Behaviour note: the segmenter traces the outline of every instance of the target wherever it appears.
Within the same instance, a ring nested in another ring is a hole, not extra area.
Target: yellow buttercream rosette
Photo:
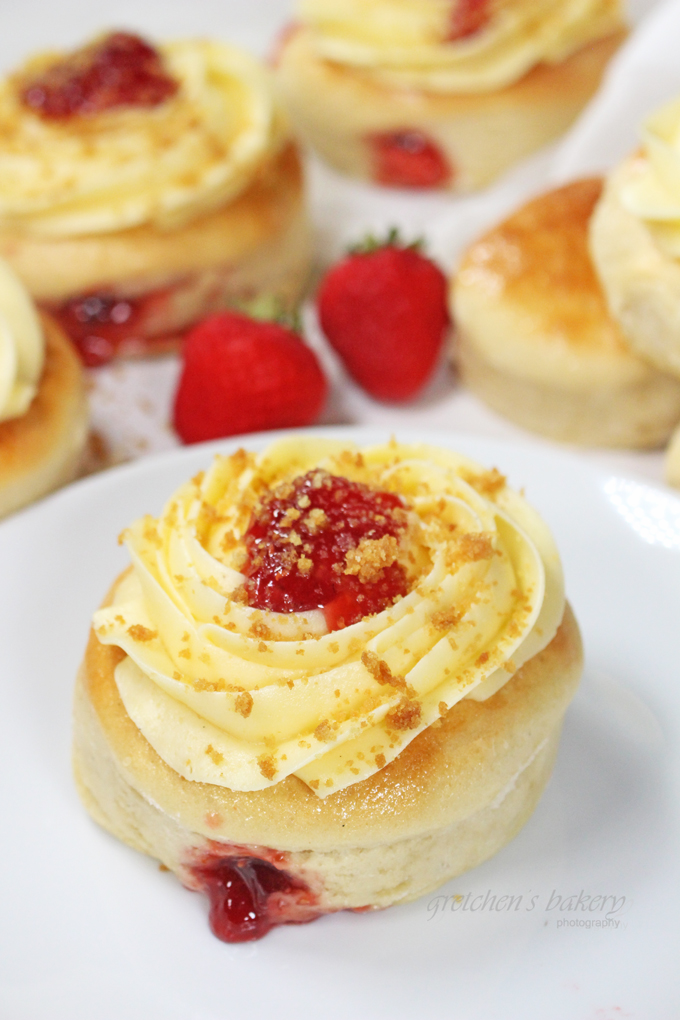
[[[409,742],[465,696],[483,700],[495,693],[521,665],[551,642],[564,610],[563,579],[558,555],[547,526],[496,470],[488,471],[463,456],[426,445],[391,443],[360,449],[342,440],[298,437],[275,442],[259,454],[218,456],[210,469],[176,491],[158,520],[143,517],[123,534],[134,568],[117,586],[113,604],[95,613],[94,626],[100,642],[120,646],[127,654],[114,673],[127,713],[164,761],[185,778],[244,791],[263,789],[295,774],[322,798],[370,776],[396,757]],[[418,565],[408,593],[380,612],[329,634],[322,611],[282,614],[252,608],[243,601],[244,538],[253,510],[263,493],[314,468],[399,495],[410,519],[411,562]]]
[[[0,229],[57,238],[110,232],[150,224],[160,229],[174,229],[218,208],[238,195],[251,181],[264,162],[282,146],[287,130],[285,119],[273,97],[268,71],[253,57],[225,43],[199,40],[172,42],[159,48],[169,75],[180,84],[175,94],[155,107],[123,107],[88,116],[74,116],[62,121],[43,118],[22,104],[22,84],[60,58],[54,54],[41,55],[0,84]]]
[[[620,188],[620,199],[625,208],[634,215],[647,223],[665,253],[674,258],[680,258],[680,98],[677,98],[654,113],[642,127],[643,152],[635,164],[634,171]]]
[[[540,62],[559,63],[583,46],[621,28],[623,21],[620,0],[489,0],[486,19],[478,31],[460,38],[451,38],[455,28],[455,3],[450,0],[298,0],[297,10],[302,21],[311,28],[317,53],[323,58],[367,70],[394,86],[414,87],[436,92],[479,93],[498,90],[515,82]]]
[[[35,307],[25,287],[7,263],[0,259],[0,422],[22,416],[29,408],[37,392],[45,361],[45,336]]]

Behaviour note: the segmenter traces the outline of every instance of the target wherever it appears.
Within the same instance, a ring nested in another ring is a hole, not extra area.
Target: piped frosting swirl
[[[48,120],[26,106],[24,85],[60,57],[54,54],[39,55],[0,85],[0,229],[57,238],[111,232],[147,224],[170,230],[217,209],[240,193],[284,142],[287,131],[286,120],[273,96],[268,71],[253,57],[224,43],[197,40],[173,42],[159,48],[166,68],[179,87],[168,99],[152,107],[123,106],[90,115]]]
[[[643,151],[634,161],[629,173],[617,188],[620,200],[624,207],[635,216],[648,224],[665,253],[674,258],[680,258],[680,98],[677,98],[654,113],[645,123],[642,130]]]
[[[128,655],[116,667],[116,681],[128,714],[165,762],[185,778],[244,791],[262,789],[295,774],[322,798],[375,773],[464,696],[485,700],[552,639],[563,615],[564,597],[560,562],[547,527],[521,496],[508,488],[503,477],[457,454],[427,446],[392,443],[360,450],[343,441],[297,437],[276,442],[258,455],[239,453],[217,458],[211,468],[175,492],[158,520],[143,517],[124,533],[134,568],[117,586],[113,604],[95,613],[94,626],[100,641],[121,647]],[[314,468],[399,496],[408,514],[413,570],[407,594],[381,611],[329,633],[322,610],[276,614],[244,603],[243,538],[263,493]]]
[[[559,63],[584,45],[622,28],[623,20],[619,0],[493,0],[471,4],[469,0],[298,0],[298,16],[310,30],[316,52],[324,59],[364,69],[392,86],[417,88],[435,92],[476,93],[494,91],[514,83],[539,63]],[[464,9],[474,7],[475,19],[464,18]],[[466,21],[476,30],[465,31]]]

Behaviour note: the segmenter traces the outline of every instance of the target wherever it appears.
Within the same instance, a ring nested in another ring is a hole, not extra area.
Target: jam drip
[[[485,27],[489,19],[489,0],[455,0],[450,25],[449,41],[453,41],[471,36],[475,34]]]
[[[416,130],[405,129],[400,131],[373,135],[368,139],[372,150],[374,167],[374,177],[377,182],[384,185],[398,187],[433,188],[445,185],[452,176],[451,169],[444,155],[436,144],[423,133]]]
[[[329,629],[336,630],[360,620],[363,616],[379,612],[408,590],[405,570],[395,557],[396,543],[406,527],[406,516],[402,502],[397,496],[317,469],[275,488],[256,509],[245,537],[248,557],[244,571],[247,577],[245,586],[250,606],[282,613],[323,609]]]
[[[176,92],[179,85],[165,70],[159,53],[138,36],[123,32],[114,32],[93,44],[77,51],[51,66],[40,76],[31,80],[23,89],[21,96],[25,105],[46,119],[63,120],[74,116],[91,115],[122,106],[151,107],[157,106]]]
[[[119,353],[125,352],[146,351],[153,346],[153,341],[146,337],[144,327],[150,313],[157,310],[167,296],[167,291],[159,290],[137,298],[120,298],[104,293],[94,293],[74,298],[57,307],[48,307],[50,314],[57,319],[76,347],[85,365],[95,367],[106,363]]]
[[[266,861],[250,856],[236,856],[218,859],[208,864],[191,868],[191,873],[200,889],[208,895],[211,904],[209,919],[212,932],[221,940],[230,943],[252,941],[262,937],[278,923],[304,923],[315,919],[321,913],[310,890],[302,883]]]

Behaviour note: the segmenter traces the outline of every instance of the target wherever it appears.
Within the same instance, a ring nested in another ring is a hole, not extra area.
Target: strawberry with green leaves
[[[297,333],[278,322],[258,319],[233,310],[209,317],[190,331],[184,341],[182,353],[183,364],[174,404],[174,427],[183,442],[192,443],[248,432],[308,425],[314,422],[322,409],[327,393],[327,383],[316,355],[301,339]]]
[[[441,270],[421,252],[419,244],[402,245],[393,230],[382,245],[370,239],[365,246],[354,250],[325,275],[317,296],[319,317],[322,330],[356,382],[375,398],[390,402],[405,402],[416,396],[429,380],[438,362],[449,321],[447,302],[447,281]]]

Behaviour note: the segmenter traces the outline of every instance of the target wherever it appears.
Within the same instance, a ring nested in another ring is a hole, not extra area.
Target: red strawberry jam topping
[[[450,26],[449,40],[453,41],[474,35],[486,25],[490,17],[489,6],[489,0],[455,0]]]
[[[149,352],[153,347],[153,340],[145,336],[144,326],[149,314],[157,310],[159,306],[167,297],[167,290],[158,290],[137,298],[120,298],[104,293],[94,293],[74,298],[57,307],[48,309],[74,343],[85,365],[95,367],[106,363],[119,353],[140,351]],[[164,341],[164,337],[155,339]]]
[[[179,84],[165,71],[159,52],[136,35],[115,31],[97,42],[82,48],[47,68],[42,74],[25,85],[21,94],[24,104],[46,119],[61,120],[75,116],[91,115],[122,106],[152,107],[157,106],[176,92]]]
[[[400,131],[369,136],[369,143],[372,150],[374,169],[374,177],[377,183],[390,186],[400,187],[433,188],[445,185],[453,174],[446,158],[437,145],[423,133],[416,130],[405,129]]]
[[[200,890],[207,894],[211,903],[209,918],[211,930],[220,940],[231,943],[251,941],[261,938],[276,925],[286,923],[303,923],[313,920],[321,914],[313,894],[303,883],[267,861],[251,856],[226,856],[189,868],[192,878]]]
[[[250,606],[282,613],[323,609],[329,629],[334,630],[353,624],[367,615],[379,612],[408,592],[406,572],[397,559],[398,541],[405,529],[407,519],[402,500],[396,495],[319,470],[313,470],[275,489],[265,497],[254,513],[245,538],[248,559],[244,571],[247,577],[245,586]]]

